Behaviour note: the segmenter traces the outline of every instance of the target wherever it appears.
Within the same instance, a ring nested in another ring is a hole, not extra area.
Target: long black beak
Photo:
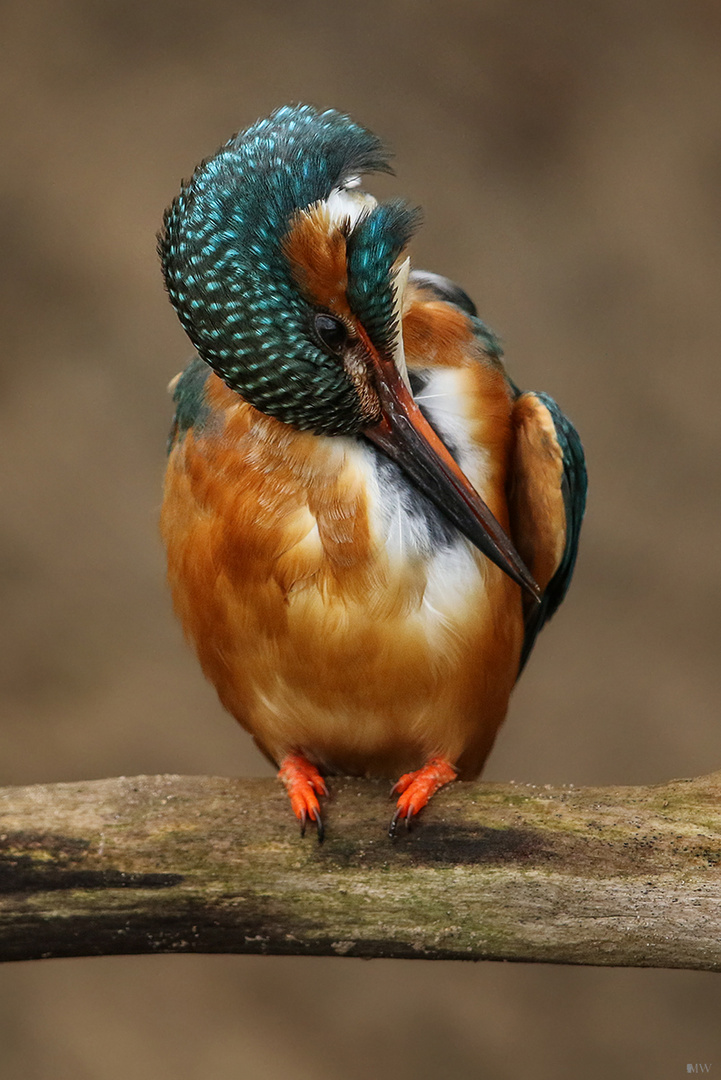
[[[363,434],[395,461],[411,480],[475,546],[514,581],[540,602],[541,591],[504,530],[459,467],[446,447],[423,416],[392,360],[381,358],[375,351],[372,357],[383,417],[377,425],[364,430]]]

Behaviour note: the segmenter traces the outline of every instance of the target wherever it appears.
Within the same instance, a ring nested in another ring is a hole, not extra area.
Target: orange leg
[[[301,824],[301,835],[304,835],[308,817],[315,823],[319,842],[324,839],[324,829],[317,795],[328,795],[326,784],[317,769],[301,753],[290,753],[281,760],[278,776],[283,783],[288,793],[293,811]]]
[[[394,837],[398,821],[404,816],[407,828],[413,817],[425,806],[436,791],[456,778],[457,770],[443,757],[433,757],[420,769],[403,775],[393,787],[391,795],[399,794],[396,810],[390,824],[389,832],[390,838]]]

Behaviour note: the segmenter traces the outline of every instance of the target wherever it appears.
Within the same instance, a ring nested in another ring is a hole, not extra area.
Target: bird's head
[[[408,383],[402,344],[401,306],[408,265],[401,257],[419,220],[419,211],[399,200],[379,204],[359,187],[362,173],[390,170],[387,153],[378,138],[341,113],[303,105],[282,107],[231,139],[212,157],[200,164],[165,214],[159,249],[167,290],[181,322],[199,354],[228,385],[258,410],[294,427],[321,435],[366,436],[388,454],[487,556],[531,592],[537,589],[510,541],[415,404]]]
[[[321,434],[355,434],[381,417],[368,369],[370,349],[391,357],[399,335],[394,306],[393,266],[409,239],[418,214],[399,201],[381,205],[359,189],[361,173],[389,170],[388,155],[377,138],[338,112],[286,106],[230,140],[213,158],[201,163],[165,215],[160,251],[168,292],[185,329],[201,356],[232,389],[261,411],[295,427]]]

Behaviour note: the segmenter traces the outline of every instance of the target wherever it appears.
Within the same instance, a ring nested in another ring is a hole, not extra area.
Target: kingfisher
[[[561,603],[573,573],[586,497],[585,459],[577,431],[547,393],[521,392],[504,370],[501,346],[464,290],[443,276],[411,268],[406,251],[421,215],[402,199],[379,202],[361,186],[365,174],[391,171],[388,151],[376,136],[339,111],[291,104],[252,124],[198,166],[165,213],[158,247],[168,295],[197,354],[171,385],[175,404],[161,521],[175,610],[222,702],[277,769],[303,833],[309,819],[323,840],[322,802],[330,775],[385,777],[395,781],[391,837],[400,820],[408,824],[444,784],[479,776],[507,710],[509,697],[539,632]]]

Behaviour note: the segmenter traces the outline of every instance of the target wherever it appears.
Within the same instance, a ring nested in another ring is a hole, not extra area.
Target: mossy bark
[[[163,776],[0,789],[0,959],[169,952],[204,952],[535,961],[721,970],[721,772],[703,778],[650,787],[581,789],[489,784],[454,784],[438,794],[411,830],[390,841],[388,785],[370,781],[332,779],[325,844],[319,845],[311,832],[301,840],[282,789],[275,781]]]

